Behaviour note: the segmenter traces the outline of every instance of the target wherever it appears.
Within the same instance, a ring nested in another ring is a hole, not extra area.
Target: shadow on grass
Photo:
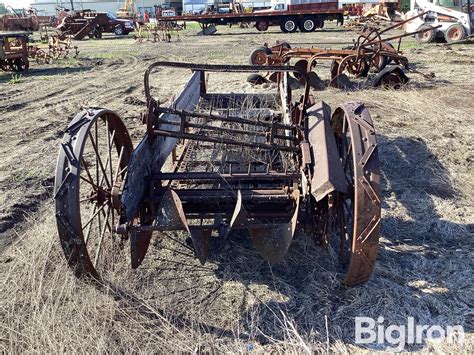
[[[324,344],[328,337],[330,344],[355,342],[355,317],[384,317],[384,326],[407,324],[408,317],[414,317],[415,324],[447,326],[461,324],[467,333],[474,330],[464,313],[469,301],[468,287],[473,283],[469,263],[469,250],[463,249],[469,242],[469,236],[473,231],[473,226],[460,224],[445,220],[438,214],[435,199],[451,202],[456,200],[458,193],[452,184],[449,172],[431,152],[423,140],[411,138],[393,138],[379,136],[381,164],[383,205],[382,240],[374,275],[366,284],[351,288],[344,287],[340,281],[343,275],[339,272],[336,252],[315,247],[311,237],[297,233],[284,261],[272,266],[260,259],[245,232],[234,232],[225,240],[214,239],[208,263],[203,266],[194,258],[192,247],[181,240],[173,240],[172,245],[158,239],[155,244],[161,264],[149,272],[142,281],[152,280],[163,285],[164,294],[154,294],[150,301],[159,307],[150,308],[136,296],[115,288],[116,297],[153,321],[165,316],[159,308],[160,301],[164,296],[169,304],[175,305],[177,324],[183,327],[195,326],[205,333],[262,345],[270,343],[283,344],[300,337],[308,344]],[[234,297],[232,304],[239,310],[241,337],[224,325],[211,326],[201,321],[182,317],[183,310],[190,306],[202,308],[201,312],[210,313],[222,302],[215,319],[227,316],[228,297]],[[377,344],[359,345],[368,349],[389,350],[392,344]],[[419,350],[427,345],[425,336],[420,344],[404,344],[406,350]],[[244,292],[229,293],[229,285]],[[225,282],[228,291],[222,289]]]
[[[5,73],[2,75],[0,75],[0,83],[5,83],[11,81],[13,77],[18,76],[22,80],[33,77],[50,76],[69,74],[71,74],[89,70],[93,68],[90,66],[82,66],[80,67],[50,67],[32,68],[26,71],[18,72]]]

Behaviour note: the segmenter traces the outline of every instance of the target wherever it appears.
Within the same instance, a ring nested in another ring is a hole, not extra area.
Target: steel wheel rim
[[[361,104],[354,103],[343,105],[336,110],[332,118],[332,124],[342,163],[349,186],[347,193],[338,195],[336,201],[335,226],[339,233],[339,255],[342,271],[346,273],[344,283],[351,286],[365,282],[369,278],[373,271],[379,243],[381,203],[380,192],[380,172],[376,140],[372,122],[367,109]],[[350,141],[346,138],[350,135]],[[347,203],[352,201],[352,205]]]
[[[381,85],[385,88],[389,88],[400,89],[403,83],[402,79],[398,73],[394,72],[392,73],[387,74],[389,75],[384,75],[381,81]]]
[[[122,239],[113,232],[114,225],[118,223],[120,209],[111,197],[117,194],[126,174],[126,168],[133,148],[126,129],[119,117],[110,111],[100,110],[91,115],[87,113],[78,115],[68,128],[59,154],[55,188],[56,192],[56,213],[60,240],[69,265],[78,277],[89,276],[98,279],[120,265],[125,259],[120,252]],[[75,132],[70,130],[82,120],[84,122]]]

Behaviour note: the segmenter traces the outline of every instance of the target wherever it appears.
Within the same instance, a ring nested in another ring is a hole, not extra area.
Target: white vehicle
[[[176,16],[177,16],[177,14],[175,10],[176,9],[168,9],[166,10],[162,10],[161,16],[165,17]]]
[[[425,15],[408,22],[405,28],[406,32],[413,32],[423,28],[441,26],[439,28],[424,32],[416,35],[417,40],[421,43],[428,43],[433,41],[437,38],[444,37],[448,43],[461,40],[473,34],[471,4],[469,0],[432,0],[432,2],[425,0],[412,0],[411,5],[411,10],[404,15],[409,18],[428,11]]]

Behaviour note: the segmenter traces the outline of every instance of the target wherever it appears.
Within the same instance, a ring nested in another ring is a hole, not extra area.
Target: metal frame
[[[60,149],[55,186],[56,214],[59,234],[66,258],[77,275],[101,279],[97,267],[104,240],[114,240],[117,234],[130,241],[131,265],[134,269],[142,263],[149,247],[153,231],[182,230],[191,238],[197,258],[205,263],[213,235],[227,237],[232,229],[247,229],[258,253],[267,261],[273,263],[281,261],[289,248],[299,221],[321,245],[339,235],[341,265],[348,267],[344,284],[353,285],[366,281],[373,271],[377,250],[380,221],[380,177],[375,133],[369,113],[362,104],[354,103],[341,105],[330,118],[330,107],[323,103],[315,104],[309,96],[308,75],[302,68],[287,66],[263,66],[258,69],[277,73],[278,92],[274,94],[216,94],[207,92],[206,72],[255,72],[254,66],[200,65],[186,63],[156,62],[147,69],[144,79],[147,109],[143,117],[147,134],[132,152],[130,139],[119,116],[109,110],[93,109],[78,114],[68,127]],[[162,67],[192,70],[192,74],[184,89],[168,107],[162,107],[151,94],[150,75]],[[105,223],[99,220],[100,235],[94,259],[89,253],[84,229],[101,210],[106,205]],[[88,132],[100,119],[106,124],[108,157],[104,167],[97,148],[99,141]],[[91,182],[92,178],[81,177],[81,171],[88,171],[82,156],[88,135],[96,154],[96,182]],[[300,101],[293,103],[287,73],[296,73],[306,83]],[[86,203],[93,203],[92,215],[85,223],[80,214],[80,198],[85,185]],[[112,174],[112,152],[114,145],[118,159],[116,173]],[[110,226],[109,213],[119,214],[118,223]],[[242,117],[231,111],[236,107],[246,116]],[[110,167],[110,179],[106,178],[106,169]],[[108,228],[111,239],[104,237]],[[233,136],[226,140],[222,134]],[[350,263],[344,261],[350,255]]]

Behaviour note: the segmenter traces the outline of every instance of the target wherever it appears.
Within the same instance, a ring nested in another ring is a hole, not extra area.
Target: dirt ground
[[[413,317],[418,325],[463,325],[465,332],[464,344],[423,340],[422,344],[406,345],[405,350],[467,353],[473,350],[474,310],[472,258],[473,244],[473,113],[472,81],[474,73],[474,46],[465,45],[446,47],[436,45],[420,46],[410,37],[402,46],[412,65],[423,72],[434,72],[436,76],[432,81],[412,73],[410,83],[400,91],[365,88],[363,82],[352,92],[333,89],[312,92],[317,99],[326,101],[334,110],[340,102],[363,101],[372,113],[378,136],[383,182],[382,238],[374,276],[366,284],[352,288],[341,286],[335,253],[316,247],[310,238],[297,234],[284,261],[271,267],[258,256],[245,235],[236,234],[227,243],[212,247],[210,260],[202,267],[186,246],[166,238],[156,238],[142,267],[137,270],[120,270],[113,278],[111,287],[95,287],[76,280],[68,270],[60,248],[55,224],[52,194],[56,157],[62,135],[72,117],[84,107],[104,107],[114,110],[123,118],[136,145],[145,133],[139,117],[144,108],[143,74],[148,65],[158,60],[223,64],[247,64],[249,51],[265,42],[272,44],[277,40],[339,48],[352,41],[353,33],[333,28],[308,34],[281,34],[276,29],[262,34],[253,29],[221,28],[215,36],[197,37],[191,29],[180,34],[180,41],[136,44],[131,37],[76,42],[80,51],[79,57],[41,66],[35,64],[19,77],[0,72],[0,351],[25,352],[129,352],[176,351],[199,352],[340,352],[386,350],[390,344],[356,345],[354,341],[354,316],[384,317],[384,324],[406,324],[408,317]],[[170,68],[160,72],[154,86],[155,96],[168,100],[181,89],[189,74]],[[231,75],[214,82],[216,91],[247,89],[249,84]],[[329,63],[320,63],[316,71],[324,80],[329,74]]]

